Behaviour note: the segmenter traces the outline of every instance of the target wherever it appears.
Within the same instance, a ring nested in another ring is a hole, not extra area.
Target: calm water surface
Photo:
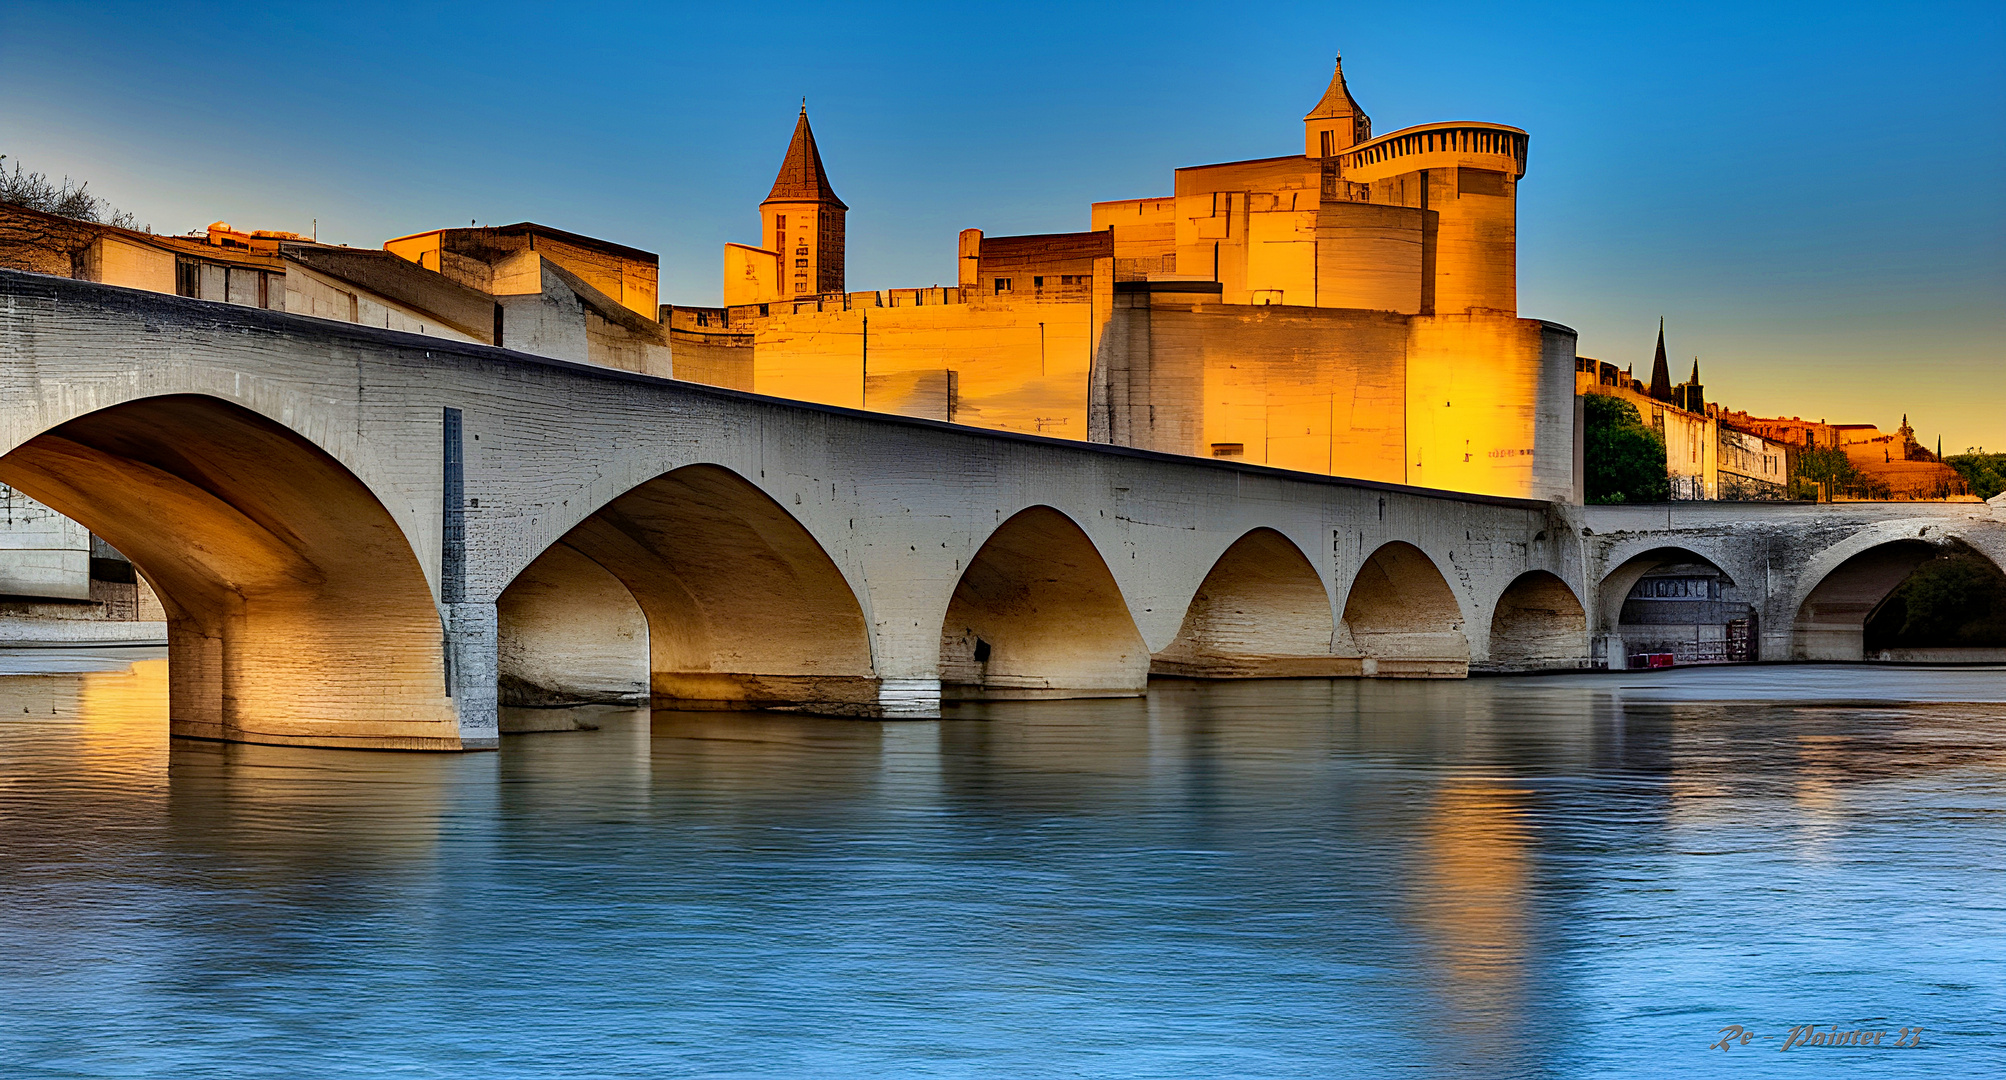
[[[507,737],[499,755],[407,755],[206,744],[165,738],[164,662],[152,653],[0,655],[0,1072],[11,1077],[715,1077],[2006,1076],[2006,671],[1769,668],[1459,682],[1158,683],[1147,700],[970,706],[944,721],[879,724],[775,716],[594,711],[598,730]],[[1791,1025],[1888,1030],[1882,1048],[1777,1048]],[[1729,1051],[1708,1048],[1731,1023],[1758,1037]],[[1898,1029],[1918,1026],[1922,1047],[1893,1049]]]

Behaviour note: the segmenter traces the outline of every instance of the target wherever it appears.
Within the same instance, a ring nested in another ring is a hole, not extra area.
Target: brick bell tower
[[[760,205],[763,247],[778,254],[778,284],[781,298],[845,291],[845,217],[847,208],[830,186],[803,103],[781,170],[767,198]]]

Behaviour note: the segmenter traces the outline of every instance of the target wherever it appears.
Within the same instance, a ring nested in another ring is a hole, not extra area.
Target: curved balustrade
[[[1488,156],[1509,159],[1509,171],[1514,178],[1524,175],[1529,135],[1523,130],[1503,125],[1475,122],[1458,122],[1415,126],[1384,135],[1345,150],[1338,155],[1340,166],[1347,175],[1359,170],[1384,174],[1409,171],[1405,168],[1387,170],[1374,167],[1404,158],[1428,155],[1446,155],[1462,158]],[[1415,161],[1410,168],[1431,167]]]

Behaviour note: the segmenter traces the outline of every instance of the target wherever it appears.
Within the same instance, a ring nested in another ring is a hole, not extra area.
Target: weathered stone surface
[[[1879,577],[1849,560],[1889,544],[1958,538],[2006,562],[2006,520],[1988,505],[1584,507],[1430,491],[812,406],[464,344],[47,277],[0,272],[0,480],[69,515],[130,555],[169,610],[174,730],[213,738],[335,746],[479,748],[497,743],[497,686],[530,683],[551,694],[598,693],[646,668],[650,697],[673,706],[786,708],[860,716],[931,716],[948,697],[1136,693],[1153,661],[1193,674],[1459,675],[1468,668],[1587,664],[1569,600],[1590,634],[1606,635],[1641,564],[1687,548],[1763,589],[1765,655],[1843,653],[1847,621]],[[567,550],[595,564],[623,588],[563,589]],[[444,410],[461,415],[459,488],[447,484]]]

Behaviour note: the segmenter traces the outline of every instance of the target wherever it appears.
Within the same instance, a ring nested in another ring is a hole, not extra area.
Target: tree
[[[1987,454],[1982,447],[1969,448],[1965,454],[1945,456],[1944,462],[1959,472],[1974,495],[1982,499],[1989,499],[2006,490],[2006,453]]]
[[[1585,422],[1586,496],[1589,503],[1661,502],[1668,499],[1670,492],[1665,444],[1662,435],[1644,424],[1636,406],[1611,395],[1591,393],[1583,396]]]
[[[1816,485],[1822,485],[1824,497],[1828,499],[1842,491],[1864,491],[1868,481],[1843,451],[1836,448],[1809,448],[1798,453],[1791,475],[1791,495],[1796,498],[1811,499],[1819,497]]]
[[[139,229],[136,219],[128,212],[119,210],[88,192],[88,182],[75,184],[66,176],[58,186],[43,173],[26,171],[18,160],[10,171],[0,164],[0,202],[22,206],[36,211],[81,222],[107,224],[118,228]],[[0,153],[0,162],[4,162],[8,156]]]
[[[2006,646],[2006,574],[1981,554],[1961,546],[1953,546],[1940,555],[1918,566],[1869,617],[1866,628],[1867,648],[1994,647]]]
[[[11,171],[4,166],[6,155],[0,155],[0,267],[61,276],[83,276],[78,260],[108,225],[120,228],[134,228],[134,218],[87,192],[88,184],[73,184],[66,176],[59,186],[42,173],[26,171],[17,160]]]

